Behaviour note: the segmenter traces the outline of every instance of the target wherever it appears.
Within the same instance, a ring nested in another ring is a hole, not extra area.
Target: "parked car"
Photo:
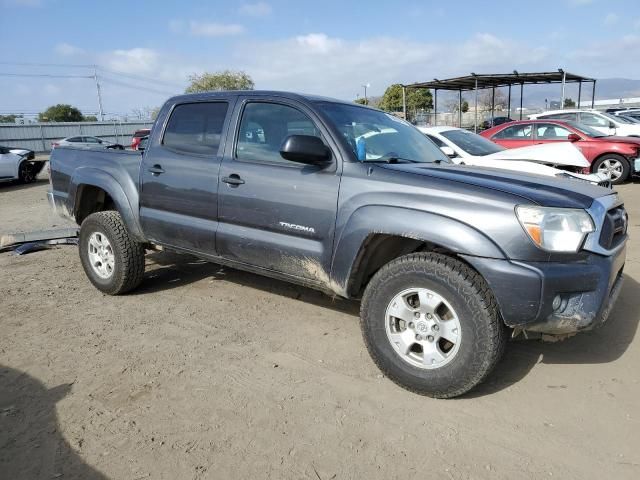
[[[46,161],[42,160],[36,160],[34,151],[4,146],[0,146],[0,180],[18,180],[24,183],[30,183],[35,181],[37,176],[42,169]]]
[[[453,127],[441,126],[439,127],[418,127],[418,129],[437,145],[454,163],[504,169],[550,176],[561,178],[583,180],[601,186],[610,187],[611,183],[608,174],[579,174],[590,164],[574,146],[568,143],[549,145],[536,145],[514,149],[507,149],[479,135],[464,129]]]
[[[619,136],[633,136],[640,137],[640,125],[631,120],[604,112],[593,110],[566,109],[566,110],[549,111],[537,114],[529,115],[529,119],[563,120],[567,120],[579,123],[597,130],[606,135]]]
[[[511,118],[503,116],[499,116],[501,117],[495,117],[492,122],[491,118],[484,120],[480,126],[481,129],[487,129],[496,126],[511,122],[513,121]]]
[[[133,150],[137,150],[141,139],[144,137],[148,136],[150,132],[150,129],[139,129],[134,132],[131,143],[131,147]]]
[[[631,120],[640,122],[640,108],[637,108],[633,109],[625,109],[614,112],[613,115],[623,117],[627,119],[631,119]]]
[[[481,132],[482,136],[506,148],[513,148],[531,145],[540,144],[571,142],[581,151],[590,164],[590,171],[610,174],[612,183],[619,184],[627,180],[633,173],[640,172],[640,138],[632,137],[607,136],[599,131],[576,122],[544,119],[545,120],[531,120],[514,122],[508,125],[501,126]]]
[[[322,290],[333,295],[361,300],[361,326],[367,349],[386,376],[411,391],[440,398],[460,396],[482,381],[496,365],[511,334],[567,336],[603,324],[620,292],[626,255],[627,215],[620,197],[613,191],[583,182],[454,164],[429,140],[408,122],[381,111],[349,102],[283,92],[233,91],[181,95],[169,99],[157,117],[145,152],[55,149],[51,157],[51,201],[62,215],[69,215],[80,225],[79,256],[86,275],[98,290],[114,296],[135,289],[144,279],[145,249],[154,245],[199,256],[210,261]],[[264,135],[248,138],[245,132],[259,128]]]
[[[62,146],[87,149],[95,149],[99,150],[104,149],[124,150],[124,146],[123,145],[107,141],[98,137],[90,136],[74,136],[72,137],[68,137],[52,143],[52,149]]]

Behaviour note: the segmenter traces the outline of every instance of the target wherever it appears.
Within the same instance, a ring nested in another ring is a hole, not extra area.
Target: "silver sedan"
[[[61,147],[59,146],[72,147],[86,149],[114,149],[123,150],[124,146],[93,136],[75,136],[71,137],[68,137],[52,143],[52,148]]]

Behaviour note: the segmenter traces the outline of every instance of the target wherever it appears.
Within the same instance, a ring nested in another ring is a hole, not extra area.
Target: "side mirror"
[[[143,137],[140,141],[137,148],[139,151],[143,152],[146,148],[148,142],[148,138],[150,137]]]
[[[440,149],[442,152],[450,158],[454,158],[458,156],[457,155],[452,147],[448,146],[444,146],[440,147]]]
[[[315,136],[305,135],[290,135],[284,141],[280,149],[280,153],[283,158],[295,162],[313,165],[326,165],[331,162],[331,152],[321,139]]]
[[[610,129],[614,129],[615,131],[616,127],[616,124],[612,121],[609,122],[609,127]]]
[[[567,136],[567,140],[571,142],[576,142],[581,140],[581,138],[578,134],[572,133],[571,133]]]

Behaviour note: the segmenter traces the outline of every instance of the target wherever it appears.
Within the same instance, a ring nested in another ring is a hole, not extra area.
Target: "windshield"
[[[626,124],[631,123],[635,123],[620,117],[615,116],[605,112],[601,112],[601,116],[602,115],[612,121],[619,123],[624,123]]]
[[[597,138],[607,136],[599,131],[583,124],[578,123],[573,121],[563,120],[563,122],[569,125],[575,129],[588,136],[593,138]]]
[[[504,148],[477,134],[464,130],[449,130],[440,132],[441,135],[446,138],[468,154],[475,156],[485,156],[502,151]]]
[[[451,162],[435,144],[409,123],[390,114],[360,106],[326,102],[318,102],[318,106],[326,115],[338,131],[353,153],[354,158],[360,161],[405,161],[421,163],[446,162]]]

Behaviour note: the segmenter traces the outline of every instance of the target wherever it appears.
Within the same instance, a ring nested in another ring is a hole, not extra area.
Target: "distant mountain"
[[[596,86],[596,100],[607,99],[615,99],[633,97],[640,97],[640,80],[617,78],[608,78],[604,79],[597,79]],[[559,101],[561,96],[561,84],[545,85],[525,85],[524,90],[524,104],[528,107],[544,107],[545,99]],[[578,90],[577,84],[568,84],[566,88],[566,96],[571,98],[577,102]],[[592,83],[583,83],[581,97],[583,101],[591,99],[592,89]],[[514,88],[514,101],[518,102],[518,90]]]

